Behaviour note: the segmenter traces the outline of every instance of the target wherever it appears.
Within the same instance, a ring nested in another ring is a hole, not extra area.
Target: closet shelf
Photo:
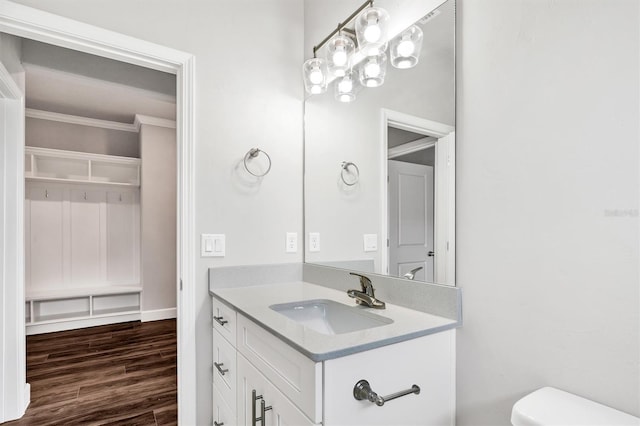
[[[35,147],[25,147],[25,179],[30,180],[35,180],[53,182],[63,182],[99,184],[127,186],[140,186],[140,159],[134,158],[87,153]]]

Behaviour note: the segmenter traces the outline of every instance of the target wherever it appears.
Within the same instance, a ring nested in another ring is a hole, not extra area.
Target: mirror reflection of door
[[[435,139],[419,134],[389,127],[388,132],[389,157],[388,164],[388,201],[389,233],[388,237],[389,251],[389,275],[430,282],[434,282],[434,209]],[[411,143],[412,148],[409,153],[394,156],[394,148],[406,146]]]

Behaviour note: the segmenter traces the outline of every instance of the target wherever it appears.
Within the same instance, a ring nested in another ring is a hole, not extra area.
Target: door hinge
[[[388,238],[386,241],[387,247],[390,247],[390,241]]]
[[[184,290],[183,289],[183,282],[181,278],[180,280],[180,291]]]

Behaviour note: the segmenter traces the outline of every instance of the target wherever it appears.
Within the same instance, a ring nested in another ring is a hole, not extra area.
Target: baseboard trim
[[[146,311],[141,311],[141,321],[144,322],[155,321],[167,319],[173,319],[177,318],[177,312],[176,308],[165,308],[167,309],[162,309]]]
[[[30,384],[26,383],[24,388],[23,401],[24,406],[23,409],[23,417],[31,401],[30,398]]]

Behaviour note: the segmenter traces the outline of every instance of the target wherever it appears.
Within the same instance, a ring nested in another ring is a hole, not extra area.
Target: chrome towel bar
[[[355,384],[353,391],[354,398],[357,400],[367,400],[379,406],[383,406],[387,402],[397,398],[411,394],[420,394],[420,387],[414,384],[410,389],[405,390],[394,393],[387,396],[380,396],[372,390],[368,381],[366,380],[360,380]]]

